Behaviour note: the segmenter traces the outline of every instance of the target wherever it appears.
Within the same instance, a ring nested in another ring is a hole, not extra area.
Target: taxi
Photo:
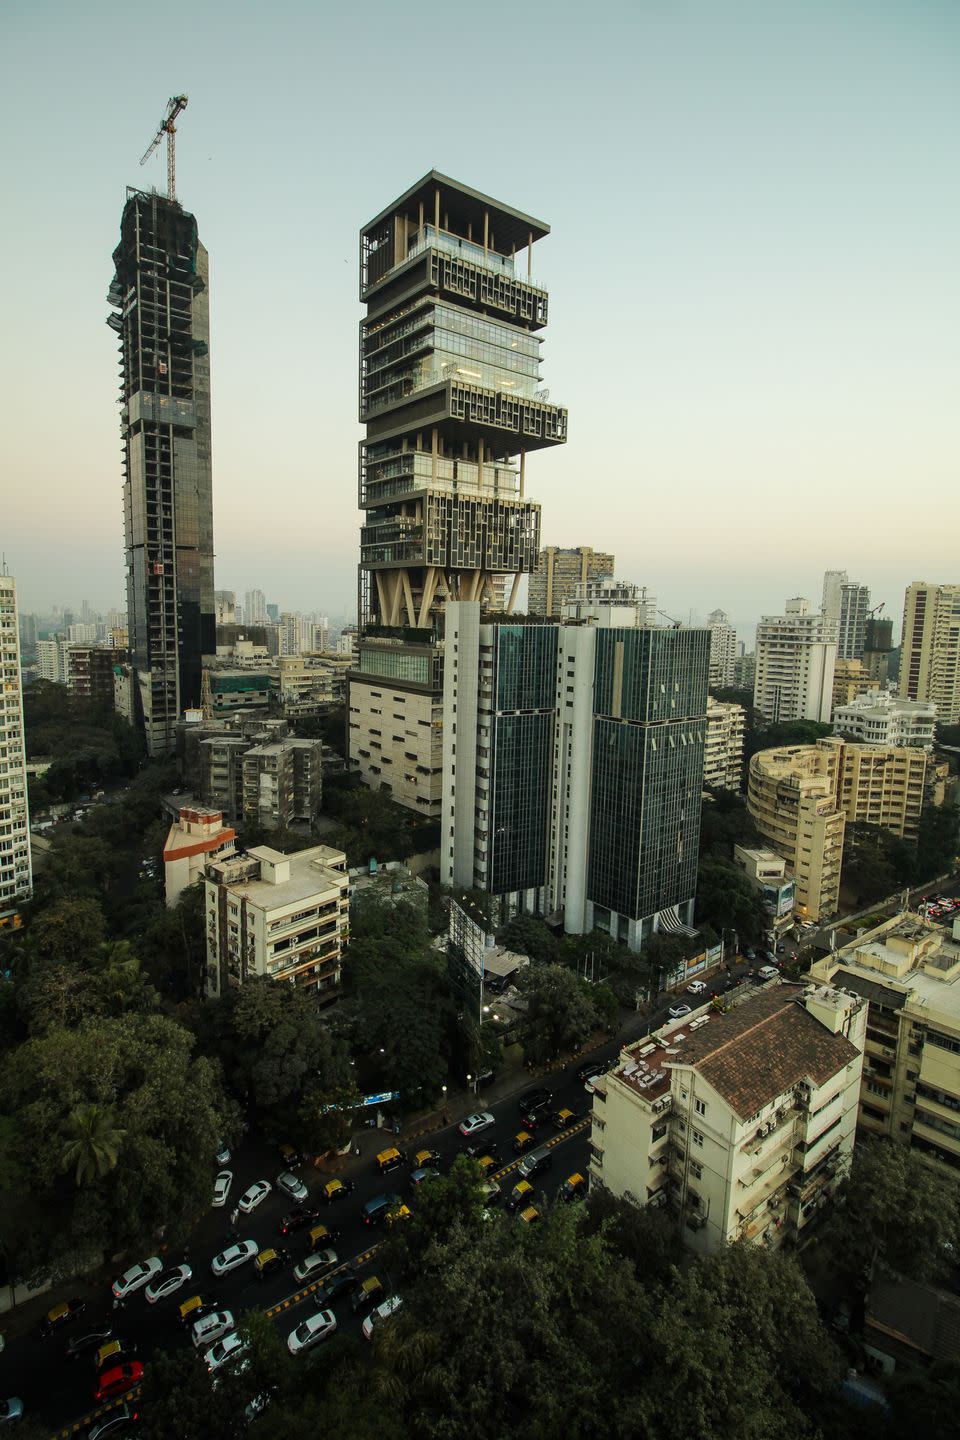
[[[294,1146],[286,1142],[279,1145],[278,1149],[283,1168],[287,1170],[296,1168],[301,1162],[301,1156]]]
[[[579,1171],[569,1175],[558,1190],[558,1199],[563,1202],[568,1203],[581,1198],[587,1193],[587,1183],[585,1178]]]
[[[291,1258],[290,1252],[284,1249],[269,1248],[262,1251],[257,1255],[254,1266],[258,1279],[262,1279],[289,1263]]]
[[[528,1180],[521,1180],[511,1191],[506,1202],[506,1209],[512,1213],[522,1206],[530,1203],[534,1193],[534,1187]]]
[[[554,1119],[555,1123],[559,1129],[565,1129],[576,1122],[579,1118],[575,1111],[568,1108],[563,1108],[555,1113]]]
[[[393,1146],[377,1154],[376,1159],[376,1167],[380,1173],[386,1173],[406,1163],[407,1159],[406,1152]]]
[[[531,1224],[541,1221],[541,1216],[540,1212],[535,1205],[529,1205],[520,1212],[519,1219],[524,1224]]]
[[[329,1248],[339,1236],[339,1232],[332,1230],[322,1223],[310,1229],[308,1233],[308,1253],[313,1253],[318,1250]]]
[[[208,1307],[207,1303],[200,1294],[194,1294],[180,1304],[177,1311],[179,1323],[184,1326],[192,1325]]]
[[[439,1167],[441,1162],[441,1157],[439,1151],[428,1148],[424,1148],[417,1151],[414,1157],[413,1165],[415,1169],[434,1167]]]
[[[320,1199],[326,1204],[335,1203],[347,1197],[353,1192],[354,1186],[353,1181],[348,1179],[333,1178],[324,1184],[319,1193]]]
[[[98,1374],[105,1369],[120,1364],[136,1353],[136,1345],[125,1341],[119,1338],[115,1338],[100,1346],[95,1353],[93,1363],[94,1369]]]
[[[512,1143],[512,1147],[515,1154],[522,1154],[536,1143],[535,1136],[529,1131],[525,1129],[517,1133],[514,1138]]]
[[[86,1310],[86,1301],[79,1297],[76,1297],[51,1307],[46,1313],[40,1325],[42,1334],[46,1335],[67,1324]]]
[[[480,1168],[481,1179],[486,1179],[496,1171],[499,1167],[499,1162],[492,1154],[485,1153],[478,1157],[476,1162]]]
[[[410,1207],[404,1203],[388,1211],[383,1219],[388,1230],[398,1223],[409,1219],[413,1213]]]
[[[358,1286],[351,1299],[351,1305],[354,1311],[365,1311],[382,1302],[386,1297],[386,1292],[382,1283],[377,1275],[372,1275],[363,1280]]]

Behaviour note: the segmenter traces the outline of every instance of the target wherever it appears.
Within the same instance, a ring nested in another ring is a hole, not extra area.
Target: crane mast
[[[140,166],[144,165],[158,147],[165,136],[167,141],[167,195],[170,200],[176,200],[175,149],[176,120],[188,104],[188,97],[184,95],[170,97],[165,115],[152,142],[140,160]]]

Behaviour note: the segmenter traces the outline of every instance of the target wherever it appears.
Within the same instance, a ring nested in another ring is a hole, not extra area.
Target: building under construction
[[[121,429],[123,442],[124,510],[129,646],[136,677],[137,701],[151,756],[174,752],[176,721],[185,708],[200,706],[203,656],[215,654],[209,341],[208,256],[198,237],[197,221],[173,197],[171,164],[170,198],[129,188],[121,220],[121,239],[113,255],[115,273],[107,297],[113,309],[107,322],[119,337]]]

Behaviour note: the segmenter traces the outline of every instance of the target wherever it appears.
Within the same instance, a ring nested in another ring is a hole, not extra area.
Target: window
[[[696,1099],[694,1108],[698,1115],[705,1115],[706,1109],[706,1102],[700,1099]]]
[[[690,1173],[692,1177],[699,1180],[702,1176],[702,1167],[698,1162],[692,1161],[690,1163]]]
[[[695,1145],[702,1148],[704,1140],[704,1136],[702,1132],[696,1130],[692,1130],[691,1135],[694,1146]]]

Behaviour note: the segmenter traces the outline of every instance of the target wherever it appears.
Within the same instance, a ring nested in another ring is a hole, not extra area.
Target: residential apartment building
[[[949,725],[960,723],[960,584],[934,584],[927,582],[912,582],[905,593],[898,694],[905,699],[929,701],[936,705],[938,724]]]
[[[297,656],[280,656],[278,665],[279,701],[284,717],[289,720],[317,716],[336,706],[344,704],[346,689],[346,675],[353,662],[351,656],[335,651],[305,653]]]
[[[817,750],[823,754],[836,756],[836,763],[828,759],[827,770],[836,775],[836,798],[848,824],[876,825],[904,839],[915,839],[918,833],[930,758],[924,749],[854,744],[836,736],[817,741]]]
[[[450,602],[446,612],[443,737],[442,877],[445,883],[479,888],[494,896],[500,920],[519,910],[562,914],[568,934],[602,929],[636,949],[653,932],[692,925],[703,774],[709,637],[706,631],[586,623],[550,624],[531,616],[511,622],[484,621],[477,602]]]
[[[349,881],[344,853],[321,845],[286,855],[265,846],[252,849],[246,854],[208,862],[205,873],[207,945],[206,994],[215,997],[257,975],[288,981],[322,994],[335,989],[340,980],[342,958],[349,924]]]
[[[165,902],[168,908],[175,906],[184,890],[203,878],[208,860],[227,858],[235,853],[236,832],[226,824],[220,811],[192,803],[180,807],[177,820],[170,827],[163,851],[165,890]]]
[[[288,738],[273,743],[256,745],[245,751],[242,760],[243,816],[245,824],[257,823],[270,830],[296,822],[312,823],[320,811],[322,792],[322,741]]]
[[[0,573],[0,755],[0,927],[12,923],[19,903],[30,899],[32,894],[32,865],[26,768],[19,632],[15,579],[6,573]]]
[[[38,639],[36,643],[37,671],[40,678],[54,683],[65,684],[67,671],[66,656],[66,638],[61,634],[55,634],[44,638]]]
[[[214,595],[215,607],[215,620],[217,626],[236,623],[236,596],[235,592],[223,590],[216,590]]]
[[[710,634],[710,659],[709,684],[711,689],[730,687],[735,683],[735,664],[738,654],[737,630],[730,624],[728,615],[723,610],[715,609],[708,617],[707,624]]]
[[[796,891],[795,881],[787,875],[787,863],[784,857],[772,850],[734,845],[734,863],[744,874],[761,897],[769,918],[769,929],[776,935],[792,926]]]
[[[733,790],[738,793],[742,790],[745,740],[746,710],[736,703],[719,702],[709,695],[707,701],[703,785],[708,788]]]
[[[835,664],[832,691],[832,709],[830,713],[835,714],[837,708],[848,704],[860,695],[876,693],[880,688],[880,681],[869,674],[861,659],[838,659]]]
[[[833,727],[835,733],[858,743],[902,748],[909,747],[933,750],[937,709],[932,702],[903,700],[885,691],[864,694],[847,704],[839,706],[834,712]]]
[[[564,549],[555,545],[540,549],[535,569],[529,579],[527,611],[531,615],[545,619],[558,618],[562,615],[564,602],[575,598],[585,586],[614,578],[614,555],[585,546]]]
[[[656,597],[646,588],[629,582],[602,579],[579,585],[573,595],[562,599],[560,618],[566,622],[590,623],[606,627],[626,626],[631,627],[659,626]]]
[[[787,601],[784,616],[765,616],[756,627],[756,660],[753,697],[755,709],[770,723],[806,719],[827,723],[830,719],[834,670],[837,657],[838,626],[836,621],[825,615],[811,613],[808,599],[797,597]]]
[[[862,996],[868,1007],[866,1037],[858,1125],[862,1134],[881,1135],[915,1150],[936,1173],[954,1186],[960,1177],[960,938],[948,939],[942,930],[906,910],[814,964],[811,976]]]
[[[264,592],[259,589],[245,591],[243,606],[243,625],[248,626],[266,626],[269,620]]]
[[[838,757],[813,745],[770,749],[756,753],[749,762],[747,807],[763,838],[785,859],[796,885],[796,905],[803,918],[818,921],[834,914],[838,909],[845,817],[837,802]]]
[[[754,688],[756,672],[756,652],[745,652],[738,655],[734,663],[733,672],[734,676],[733,683],[736,688],[752,692]]]
[[[126,650],[91,645],[69,644],[65,647],[65,682],[68,688],[78,695],[95,703],[113,707],[115,668],[126,662]]]
[[[429,816],[440,816],[441,777],[434,735],[442,715],[441,616],[448,599],[479,601],[488,612],[504,605],[496,576],[511,578],[506,610],[514,611],[522,576],[535,570],[539,553],[540,509],[526,495],[526,460],[531,452],[565,443],[568,415],[541,390],[539,333],[547,323],[548,294],[532,280],[532,250],[550,227],[433,170],[373,219],[361,232],[361,298],[368,310],[361,327],[360,417],[367,430],[360,448],[359,503],[365,514],[361,532],[358,658],[348,680],[349,757],[368,784],[386,789],[396,801]],[[526,251],[525,273],[517,258]]]
[[[115,272],[107,297],[112,310],[107,322],[119,337],[121,424],[124,459],[124,514],[130,654],[140,692],[137,709],[151,756],[174,753],[174,728],[183,710],[200,705],[204,657],[215,651],[209,332],[208,255],[199,239],[196,219],[174,199],[128,189],[122,216],[120,242],[113,254]]]
[[[640,1205],[666,1205],[678,1219],[683,1244],[702,1256],[720,1253],[730,1242],[749,1241],[774,1249],[795,1241],[848,1172],[853,1152],[867,1018],[866,1002],[829,986],[805,987],[774,982],[721,1015],[706,1008],[647,1036],[622,1050],[617,1067],[595,1081],[589,1173],[591,1182]]]
[[[858,582],[848,581],[841,586],[840,609],[838,620],[838,658],[842,660],[857,660],[863,657],[866,638],[866,625],[870,603],[870,589]]]

